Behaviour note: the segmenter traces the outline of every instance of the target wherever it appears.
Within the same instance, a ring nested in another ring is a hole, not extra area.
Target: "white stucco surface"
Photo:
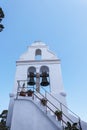
[[[48,59],[46,60],[51,59],[58,59],[56,55],[48,49],[48,46],[42,42],[38,41],[36,42],[35,42],[30,46],[28,48],[27,52],[25,52],[25,53],[21,55],[19,60],[21,61],[22,60],[35,60],[35,51],[38,49],[42,50],[41,51],[41,58],[42,60],[46,59],[44,60]]]
[[[32,44],[30,44],[32,45],[28,47],[27,51],[23,54],[21,56],[17,62],[16,63],[16,67],[15,82],[13,90],[13,93],[16,93],[17,91],[17,86],[18,88],[17,81],[18,80],[27,80],[27,74],[29,67],[33,67],[36,68],[36,74],[37,72],[40,73],[40,70],[42,66],[45,66],[49,68],[49,76],[50,82],[49,80],[50,84],[50,89],[52,93],[58,94],[62,92],[64,92],[63,84],[62,80],[61,67],[60,63],[60,59],[58,59],[56,55],[48,49],[48,46],[42,42],[38,41],[40,42],[36,42]],[[41,60],[36,60],[35,57],[35,53],[37,49],[40,49],[41,51]]]
[[[53,129],[58,130],[60,130],[60,128],[59,128],[49,119],[48,118],[46,115],[46,114],[43,113],[31,100],[27,100],[19,99],[20,100],[15,100],[15,102],[13,112],[13,116],[11,124],[12,124],[11,126],[11,130],[30,130],[28,129],[33,130],[45,130],[43,129],[50,130],[55,130]]]

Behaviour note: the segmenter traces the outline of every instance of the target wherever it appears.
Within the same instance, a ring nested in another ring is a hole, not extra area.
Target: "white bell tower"
[[[68,110],[62,107],[61,109],[61,103],[65,105],[66,105],[66,95],[64,91],[62,79],[61,69],[60,60],[54,53],[49,50],[47,45],[40,41],[37,41],[33,43],[28,47],[26,52],[20,56],[19,60],[17,61],[16,62],[16,68],[15,81],[12,93],[10,95],[10,99],[8,115],[7,120],[7,126],[11,126],[11,130],[15,130],[16,124],[19,122],[17,121],[18,119],[20,123],[19,124],[18,125],[22,122],[25,123],[27,123],[23,121],[24,120],[23,115],[20,113],[24,112],[24,118],[26,115],[26,119],[29,120],[30,120],[31,117],[28,116],[26,112],[26,110],[29,114],[30,115],[32,111],[33,110],[36,114],[36,118],[37,116],[37,115],[35,107],[31,105],[31,110],[29,105],[30,101],[27,105],[26,97],[29,101],[31,99],[27,96],[25,97],[21,97],[20,95],[17,97],[19,89],[19,87],[23,88],[24,87],[28,88],[28,86],[33,86],[34,90],[34,94],[35,94],[37,98],[37,94],[39,97],[38,97],[41,101],[41,95],[38,94],[43,93],[43,88],[45,91],[45,95],[44,97],[48,99],[46,100],[50,100],[48,104],[48,108],[51,108],[54,112],[57,107],[61,110],[65,111],[66,114]],[[16,119],[16,115],[20,114],[18,115],[21,115]],[[50,124],[48,122],[48,128]],[[21,128],[17,130],[24,129],[22,128]],[[54,105],[51,103],[52,101],[54,104]],[[42,130],[45,128],[43,126]],[[26,130],[27,130],[27,128],[23,128]],[[57,106],[55,109],[54,106]],[[34,123],[37,124],[37,121]],[[26,127],[26,124],[23,125]],[[22,121],[21,122],[20,121],[22,118]],[[28,110],[25,109],[29,108],[28,109]],[[35,120],[34,118],[33,122]],[[53,129],[54,128],[50,129],[53,130]],[[52,97],[54,96],[55,98]],[[20,106],[22,105],[23,107]],[[39,121],[39,116],[38,119]],[[57,99],[57,103],[56,101]],[[34,110],[35,108],[35,112]]]
[[[27,80],[28,72],[31,71],[29,72],[34,72],[40,74],[45,71],[50,74],[48,79],[49,83],[49,92],[55,95],[59,95],[60,96],[65,97],[66,95],[64,91],[62,79],[61,70],[60,59],[58,58],[57,57],[54,53],[49,50],[47,45],[40,41],[37,41],[35,42],[30,46],[28,48],[27,52],[26,52],[20,56],[19,60],[16,63],[16,70],[15,83],[13,91],[14,95],[17,91],[17,80]],[[46,88],[45,86],[44,88]],[[41,83],[41,80],[40,81]]]
[[[61,130],[61,128],[66,126],[67,125],[67,121],[71,123],[77,122],[77,123],[79,130],[82,130],[81,126],[81,122],[79,116],[78,116],[69,109],[68,108],[66,102],[66,94],[64,91],[62,79],[61,68],[60,59],[53,53],[49,50],[47,45],[40,41],[36,41],[29,46],[27,51],[23,54],[20,57],[18,61],[16,61],[16,70],[15,81],[12,93],[10,95],[10,100],[8,112],[7,121],[6,123],[9,128],[10,126],[10,130],[27,130],[29,129],[34,130],[38,129],[39,130],[44,130],[45,128],[48,130]],[[41,105],[43,101],[45,101],[44,108]],[[57,110],[57,114],[60,113],[60,116],[54,114]],[[85,130],[85,127],[83,127],[83,130]],[[87,127],[87,124],[83,124],[86,125]]]

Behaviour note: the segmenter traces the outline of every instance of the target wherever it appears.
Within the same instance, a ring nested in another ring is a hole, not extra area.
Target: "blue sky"
[[[0,63],[1,61],[0,68],[0,91],[1,89],[0,98],[0,111],[1,111],[8,108],[9,100],[9,94],[12,90],[14,83],[14,81],[16,66],[15,62],[23,52],[25,52],[27,48],[27,46],[31,45],[31,43],[35,41],[40,40],[46,43],[49,47],[61,60],[61,65],[64,87],[67,94],[67,103],[69,108],[80,116],[83,120],[87,121],[87,0],[7,0],[0,0],[0,5],[3,9],[5,14],[5,19],[1,22],[3,23],[5,27],[4,31],[0,33]]]

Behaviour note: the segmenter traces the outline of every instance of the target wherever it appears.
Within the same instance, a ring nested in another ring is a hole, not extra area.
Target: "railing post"
[[[80,130],[82,130],[81,123],[80,117],[79,119],[79,124]]]
[[[34,101],[34,84],[33,87],[33,91],[32,98]]]
[[[47,92],[45,90],[45,97],[47,101]],[[47,113],[47,103],[46,105],[46,115]]]
[[[62,112],[62,104],[60,102],[60,109]]]
[[[60,108],[61,112],[63,112],[62,107],[62,103],[60,103]],[[61,120],[62,122],[62,126],[63,130],[64,130],[63,120]],[[62,113],[62,117],[63,119],[63,115]]]
[[[47,96],[47,94],[45,90],[45,99]]]
[[[19,84],[20,81],[17,81],[18,85],[17,90],[17,94],[16,99],[18,99],[18,91],[20,86],[20,82]]]
[[[34,90],[34,84],[33,86],[33,92]]]

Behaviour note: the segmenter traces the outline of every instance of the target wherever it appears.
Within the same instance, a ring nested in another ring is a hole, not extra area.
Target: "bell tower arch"
[[[41,60],[42,53],[40,49],[36,49],[35,54],[35,60]]]

